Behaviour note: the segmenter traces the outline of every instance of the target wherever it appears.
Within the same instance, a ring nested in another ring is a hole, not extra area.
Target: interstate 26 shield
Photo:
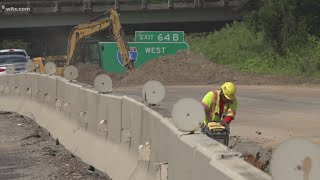
[[[138,57],[138,52],[136,47],[130,47],[130,51],[129,51],[130,53],[129,54],[130,58],[134,60],[134,62],[136,62]],[[124,63],[119,51],[118,49],[117,54],[117,58],[119,63],[123,66],[124,66]]]

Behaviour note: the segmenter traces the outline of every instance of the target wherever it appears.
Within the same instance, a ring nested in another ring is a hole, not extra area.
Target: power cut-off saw
[[[211,138],[227,146],[228,146],[229,141],[229,137],[230,131],[229,126],[224,127],[226,126],[221,125],[221,122],[208,122],[208,123],[202,130],[203,134],[204,133]]]

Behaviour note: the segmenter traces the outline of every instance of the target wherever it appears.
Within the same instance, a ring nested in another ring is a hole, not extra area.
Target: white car
[[[28,56],[27,52],[23,49],[1,49],[0,52],[0,56],[5,55],[20,55],[25,56],[27,60],[30,60],[30,56]]]

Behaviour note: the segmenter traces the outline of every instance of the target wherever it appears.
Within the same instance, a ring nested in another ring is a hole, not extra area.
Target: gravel
[[[59,142],[51,137],[49,132],[39,126],[32,120],[16,113],[6,112],[0,112],[0,179],[19,179],[30,180],[57,179],[61,180],[68,179],[104,180],[111,180],[108,176],[98,171],[93,167],[86,164],[66,150]]]

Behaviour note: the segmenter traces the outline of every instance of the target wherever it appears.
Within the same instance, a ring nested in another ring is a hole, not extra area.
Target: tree
[[[271,42],[274,48],[278,53],[282,55],[286,55],[288,49],[296,48],[300,48],[304,46],[308,40],[309,34],[314,35],[320,37],[320,31],[318,28],[320,24],[318,12],[320,11],[320,1],[316,0],[265,0],[264,5],[259,9],[250,13],[245,19],[245,21],[250,28],[255,31],[263,31],[267,40]]]
[[[296,12],[297,16],[302,17],[304,17],[307,25],[309,28],[309,33],[316,36],[316,37],[320,38],[320,28],[319,30],[320,24],[320,1],[318,0],[299,0],[301,1],[297,1],[297,10]]]
[[[0,49],[26,49],[24,50],[28,51],[30,47],[30,43],[25,42],[21,40],[16,40],[12,41],[8,40],[5,40],[1,42],[0,45]]]

